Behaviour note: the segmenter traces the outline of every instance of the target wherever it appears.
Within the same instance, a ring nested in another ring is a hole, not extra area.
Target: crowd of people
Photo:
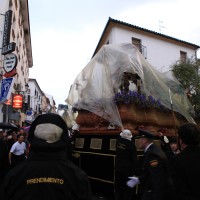
[[[122,171],[135,166],[135,170],[132,170],[132,175],[129,173],[125,175],[123,183],[121,181],[122,187],[118,188],[118,179],[116,179],[115,188],[116,194],[121,193],[121,196],[118,195],[116,199],[123,200],[134,200],[134,195],[127,197],[128,189],[132,188],[133,189],[139,185],[143,188],[142,189],[140,200],[198,200],[200,196],[200,175],[199,171],[200,167],[200,131],[197,125],[189,123],[180,126],[178,130],[178,137],[173,137],[169,139],[161,133],[157,135],[152,134],[152,133],[144,128],[138,130],[138,133],[131,139],[123,136],[126,134],[130,135],[127,130],[122,131],[124,134],[119,134],[122,136],[118,138],[117,145],[116,158],[119,163],[126,163],[123,168],[123,169],[117,165],[115,171],[117,177],[118,168]],[[144,151],[143,163],[140,169],[137,169],[138,166],[135,162],[134,165],[127,161],[130,152],[129,148],[137,138],[138,142],[138,147]],[[154,140],[160,140],[160,146],[154,144]]]
[[[15,152],[19,153],[16,161],[14,155],[14,161],[15,165],[7,174],[0,189],[0,200],[14,200],[25,199],[29,200],[40,199],[45,199],[58,200],[56,199],[92,200],[92,195],[88,178],[85,172],[83,171],[69,160],[68,154],[67,150],[71,151],[71,139],[69,136],[68,128],[64,120],[60,115],[52,113],[39,115],[32,124],[28,133],[29,150],[26,155],[26,148],[23,141],[24,138],[19,133],[18,138],[18,144],[14,143],[9,151],[12,156],[9,156],[12,165],[12,158]],[[25,154],[26,156],[24,161]]]
[[[29,144],[27,138],[27,133],[22,127],[18,130],[14,129],[6,130],[1,129],[0,132],[0,186],[2,183],[4,178],[8,171],[18,165],[21,161],[25,160],[26,157],[28,152],[29,146]]]
[[[12,130],[7,132],[1,131],[0,134],[0,200],[36,199],[40,197],[42,199],[63,199],[90,200],[95,199],[92,194],[89,180],[86,173],[69,159],[72,152],[71,142],[73,138],[69,138],[69,130],[65,122],[61,116],[51,113],[38,116],[31,125],[28,133],[21,129],[16,133]],[[200,167],[200,131],[197,125],[189,123],[180,126],[176,137],[167,138],[161,131],[156,135],[152,133],[143,126],[137,128],[137,133],[132,134],[130,130],[122,130],[116,141],[115,178],[115,200],[132,200],[136,199],[147,200],[197,200],[200,196],[200,175],[199,171]],[[137,148],[143,151],[143,164],[140,163],[137,156]],[[141,194],[136,197],[135,195],[138,185],[141,189]],[[160,140],[160,146],[154,143],[154,140]],[[135,141],[137,140],[138,145],[136,149]]]

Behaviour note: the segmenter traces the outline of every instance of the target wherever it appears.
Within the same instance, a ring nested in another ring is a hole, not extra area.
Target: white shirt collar
[[[148,149],[153,143],[151,143],[148,145],[147,146],[144,151],[145,153]]]

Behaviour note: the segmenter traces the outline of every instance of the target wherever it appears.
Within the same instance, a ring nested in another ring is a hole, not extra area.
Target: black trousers
[[[11,161],[11,168],[13,168],[26,159],[25,156],[25,154],[20,155],[16,155],[12,154]]]
[[[131,179],[128,179],[129,174],[126,173],[126,171],[123,172],[116,172],[115,175],[115,200],[133,200],[133,199],[135,192],[135,188],[129,188],[126,184],[127,181]]]

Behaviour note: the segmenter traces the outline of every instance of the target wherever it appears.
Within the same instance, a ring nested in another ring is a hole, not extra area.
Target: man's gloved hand
[[[72,129],[74,131],[79,131],[80,126],[77,124],[73,124]]]
[[[131,180],[127,181],[127,186],[131,188],[135,187],[138,183],[139,185],[139,181],[138,177],[132,176],[134,177],[127,177]]]
[[[169,138],[168,140],[167,136],[163,136],[165,137],[163,139],[166,144],[169,143]]]
[[[157,139],[158,139],[164,144],[168,144],[169,142],[169,140],[166,135],[165,137],[162,132],[159,132],[159,136],[158,134]]]

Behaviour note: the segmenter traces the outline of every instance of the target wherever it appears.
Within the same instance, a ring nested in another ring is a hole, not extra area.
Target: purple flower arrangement
[[[168,109],[162,105],[160,101],[155,99],[154,97],[150,96],[146,96],[145,94],[139,93],[135,91],[130,91],[129,89],[128,93],[124,91],[123,91],[116,93],[114,97],[113,96],[113,101],[117,104],[123,103],[124,104],[129,104],[133,103],[138,106],[147,109],[154,109],[159,110],[165,112],[169,111],[169,109]]]

